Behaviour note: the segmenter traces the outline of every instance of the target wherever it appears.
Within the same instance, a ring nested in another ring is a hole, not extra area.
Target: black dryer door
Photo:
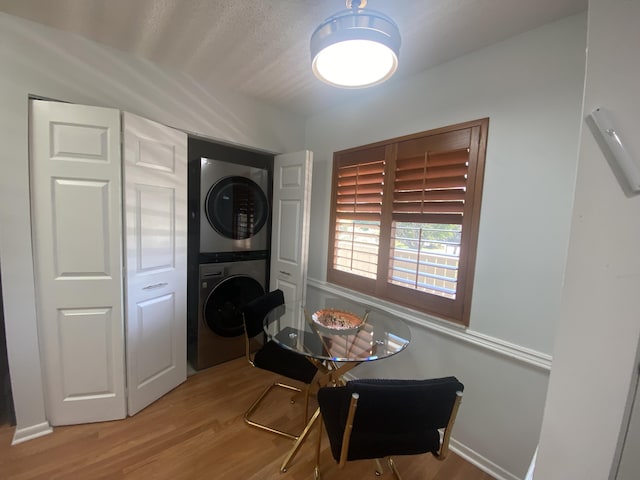
[[[212,186],[207,194],[205,202],[205,214],[212,228],[221,235],[227,238],[238,240],[250,238],[259,232],[267,222],[269,210],[267,197],[259,185],[252,180],[242,176],[229,176],[221,179]]]

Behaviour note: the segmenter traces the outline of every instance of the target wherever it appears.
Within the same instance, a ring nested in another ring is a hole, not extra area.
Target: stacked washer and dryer
[[[270,237],[270,209],[272,157],[190,139],[190,161],[200,163],[190,168],[190,188],[199,193],[191,195],[189,242],[190,257],[189,308],[188,357],[193,368],[199,370],[245,355],[245,345],[241,310],[244,304],[267,292]],[[197,285],[193,279],[197,274]]]

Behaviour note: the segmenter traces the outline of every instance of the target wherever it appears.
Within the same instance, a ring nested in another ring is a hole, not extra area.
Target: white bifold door
[[[124,159],[125,259],[126,349],[128,397],[128,411],[131,416],[186,380],[186,296],[187,274],[187,137],[184,133],[128,113],[123,113],[124,130]]]
[[[310,221],[311,182],[312,166],[312,152],[308,151],[277,155],[274,162],[273,198],[272,243],[270,277],[270,290],[279,289],[283,291],[286,302],[305,301],[306,289],[308,258],[308,241]]]
[[[186,379],[186,142],[186,134],[129,114],[123,114],[124,144],[122,148],[121,115],[119,110],[41,101],[31,101],[31,164],[32,216],[39,340],[43,366],[48,420],[53,426],[118,419],[138,411]]]

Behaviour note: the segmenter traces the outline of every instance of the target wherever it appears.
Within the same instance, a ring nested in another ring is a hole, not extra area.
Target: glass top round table
[[[400,352],[408,346],[411,338],[410,329],[402,319],[379,310],[366,307],[360,307],[347,310],[329,305],[319,308],[297,302],[279,306],[269,312],[265,318],[264,328],[268,338],[285,348],[314,359],[322,361],[347,362],[364,362],[387,358]]]
[[[402,319],[379,310],[356,304],[352,302],[348,305],[336,298],[324,298],[319,301],[303,303],[299,302],[281,305],[270,311],[265,317],[264,328],[267,337],[282,347],[303,355],[316,366],[321,374],[317,380],[318,387],[344,384],[342,376],[347,372],[361,363],[390,357],[404,350],[409,344],[411,337],[410,329]],[[320,412],[318,407],[282,463],[281,471],[285,473],[289,464],[308,435]]]

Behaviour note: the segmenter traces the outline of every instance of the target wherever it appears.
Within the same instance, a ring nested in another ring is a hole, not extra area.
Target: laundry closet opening
[[[242,318],[242,306],[268,291],[271,242],[272,210],[271,206],[274,159],[273,155],[230,146],[191,136],[188,142],[188,203],[189,216],[188,233],[188,268],[187,311],[188,323],[187,348],[189,364],[194,370],[200,370],[244,355],[245,349]]]

